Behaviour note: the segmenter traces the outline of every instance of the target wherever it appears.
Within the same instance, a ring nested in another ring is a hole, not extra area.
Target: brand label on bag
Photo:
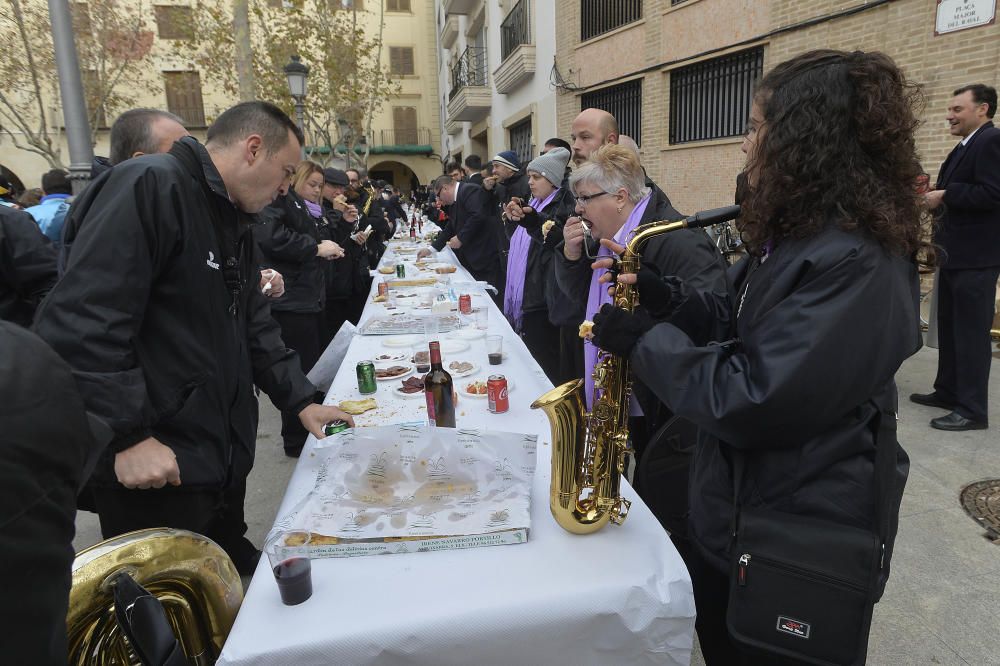
[[[810,624],[797,620],[783,616],[778,616],[776,628],[778,631],[798,637],[808,639],[811,628]]]

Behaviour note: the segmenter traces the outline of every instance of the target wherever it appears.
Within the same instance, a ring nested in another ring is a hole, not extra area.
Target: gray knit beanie
[[[528,165],[527,171],[533,171],[540,174],[548,180],[557,188],[561,186],[564,176],[566,167],[570,158],[570,152],[564,148],[557,147],[531,161]]]

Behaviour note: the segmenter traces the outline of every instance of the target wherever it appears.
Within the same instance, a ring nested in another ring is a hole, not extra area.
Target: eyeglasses
[[[605,191],[601,191],[593,194],[587,195],[577,195],[576,200],[581,207],[586,207],[589,202],[593,199],[604,195],[611,194],[611,193]]]

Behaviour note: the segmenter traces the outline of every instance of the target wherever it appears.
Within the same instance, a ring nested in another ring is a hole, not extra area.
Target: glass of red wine
[[[284,531],[273,535],[264,546],[284,605],[297,605],[309,599],[312,594],[311,565],[309,549],[310,543],[310,531]]]

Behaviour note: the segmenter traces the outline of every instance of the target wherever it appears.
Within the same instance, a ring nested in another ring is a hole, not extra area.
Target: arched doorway
[[[383,180],[395,187],[399,188],[404,195],[408,195],[420,185],[419,179],[413,170],[407,165],[397,161],[383,161],[375,164],[369,168],[368,175],[370,180]]]

